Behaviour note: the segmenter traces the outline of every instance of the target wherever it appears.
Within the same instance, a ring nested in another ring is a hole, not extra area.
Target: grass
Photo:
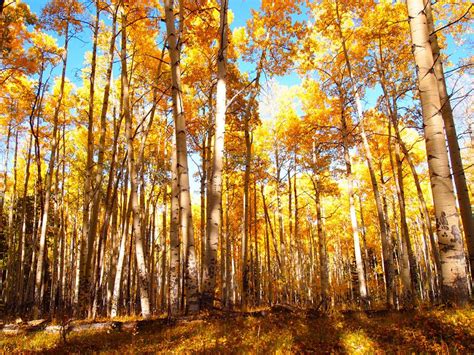
[[[198,319],[167,324],[160,322],[151,323],[138,330],[126,332],[112,331],[97,332],[91,331],[76,332],[69,334],[66,344],[61,343],[59,335],[42,332],[13,336],[0,335],[0,349],[7,353],[28,351],[57,352],[88,352],[92,351],[129,353],[140,352],[204,352],[209,353],[248,352],[252,353],[325,352],[360,354],[379,352],[453,352],[468,353],[474,351],[474,312],[471,308],[463,310],[430,310],[407,313],[401,312],[381,312],[367,313],[357,312],[337,313],[330,316],[312,317],[300,314],[268,313],[264,316],[236,316],[231,317],[211,315],[204,315]]]

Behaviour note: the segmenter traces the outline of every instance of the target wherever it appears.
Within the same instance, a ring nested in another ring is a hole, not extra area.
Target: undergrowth
[[[252,352],[328,352],[360,354],[384,351],[391,352],[435,352],[442,353],[455,352],[468,353],[474,351],[474,313],[473,309],[453,310],[440,309],[411,312],[391,312],[369,313],[359,312],[335,313],[329,316],[310,316],[302,314],[280,313],[268,313],[264,315],[242,316],[225,316],[206,315],[194,320],[180,320],[174,323],[152,322],[142,329],[129,331],[86,331],[69,333],[66,344],[62,342],[58,334],[50,334],[43,331],[15,336],[0,335],[0,348],[5,352],[39,351],[52,353],[61,352],[86,352],[90,351],[127,353],[128,352]]]

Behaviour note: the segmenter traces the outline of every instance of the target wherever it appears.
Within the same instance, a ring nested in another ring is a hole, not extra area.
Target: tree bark
[[[206,264],[204,270],[203,280],[204,290],[202,297],[203,306],[210,308],[213,306],[213,301],[215,296],[216,280],[217,249],[221,224],[222,204],[222,174],[224,150],[226,111],[226,86],[227,48],[228,42],[227,38],[228,26],[227,18],[228,0],[221,0],[219,36],[219,48],[217,60],[218,71],[217,76],[216,107],[215,129],[214,142],[214,150],[212,160],[211,183],[210,189],[211,189],[209,204],[210,215],[208,216],[209,240],[209,248],[207,251]]]
[[[403,250],[406,255],[403,255],[404,264],[407,264],[405,259],[408,258],[408,265],[403,266],[408,269],[405,271],[409,276],[409,282],[404,285],[404,302],[406,306],[412,306],[414,301],[416,302],[416,293],[418,277],[417,278],[416,261],[413,251],[409,234],[406,213],[404,184],[403,179],[403,169],[400,154],[399,140],[395,140],[395,165],[393,161],[391,145],[392,138],[391,127],[391,121],[389,121],[388,144],[390,148],[389,151],[389,158],[394,179],[398,202],[400,215],[400,232],[403,243]],[[396,129],[398,130],[398,122],[395,120]]]
[[[329,275],[328,262],[326,240],[326,236],[323,227],[321,203],[321,186],[318,174],[312,181],[315,195],[316,211],[316,218],[317,228],[318,242],[319,264],[320,269],[321,291],[321,295],[322,309],[327,310],[329,306],[330,301],[329,286]]]
[[[91,231],[90,224],[90,210],[92,201],[94,197],[93,175],[94,167],[94,107],[97,52],[99,29],[99,22],[100,10],[98,1],[96,1],[96,13],[93,31],[93,42],[89,94],[88,121],[87,150],[86,173],[84,190],[82,238],[82,243],[80,263],[79,298],[78,311],[80,315],[87,311],[90,316],[91,297],[92,292],[91,275],[93,250],[95,231]]]
[[[182,94],[180,62],[180,45],[178,42],[178,34],[175,27],[174,4],[174,0],[165,0],[164,4],[165,6],[166,24],[168,39],[168,47],[171,64],[172,88],[173,114],[175,126],[179,191],[180,221],[180,228],[183,240],[186,241],[186,271],[187,310],[191,313],[199,312],[198,275],[194,242],[194,236],[189,179],[187,155],[186,130],[186,125]],[[182,26],[182,20],[179,25]],[[185,16],[181,13],[181,17]]]
[[[172,179],[171,184],[171,197],[170,220],[170,256],[169,279],[169,307],[168,312],[169,316],[174,315],[178,312],[179,304],[178,296],[179,292],[180,272],[179,274],[180,266],[180,250],[179,227],[180,212],[179,201],[179,193],[178,170],[177,163],[175,138],[174,136],[173,141],[174,142],[172,151],[171,162]]]
[[[100,119],[100,135],[98,149],[98,153],[97,170],[95,176],[95,184],[92,189],[92,209],[89,220],[88,243],[93,243],[96,237],[102,192],[102,187],[104,164],[106,135],[107,131],[107,114],[109,101],[111,81],[111,76],[113,67],[116,33],[116,26],[117,12],[113,12],[112,27],[112,33],[109,46],[108,56],[109,60],[106,73],[106,80],[103,97]],[[95,316],[96,303],[97,299],[96,295],[98,292],[98,279],[100,274],[100,270],[99,266],[101,258],[102,246],[104,242],[105,236],[100,234],[97,244],[97,258],[95,278],[95,284],[91,290],[92,303],[89,307],[89,315]],[[113,151],[113,159],[109,173],[109,177],[114,176],[115,154],[115,148]],[[96,3],[96,18],[99,19],[100,5],[98,0]],[[109,183],[107,189],[108,196],[105,197],[109,199],[112,185],[112,182],[109,178]],[[91,100],[93,106],[93,90],[93,79],[91,79]],[[96,52],[97,41],[95,33],[94,38],[94,47]],[[89,276],[89,283],[92,283],[94,278],[91,273]],[[110,207],[106,213],[110,219]],[[91,116],[93,113],[93,107],[90,107]],[[96,54],[93,51],[93,60]],[[95,71],[95,62],[92,69]],[[114,148],[116,143],[114,139]],[[91,315],[91,306],[93,309]]]
[[[434,61],[434,73],[437,80],[437,85],[440,97],[441,108],[441,112],[445,128],[445,133],[447,138],[449,155],[451,163],[452,172],[454,179],[462,224],[468,249],[469,261],[471,270],[474,270],[474,217],[472,210],[461,154],[453,116],[453,112],[450,101],[450,95],[448,94],[441,55],[436,33],[434,31],[434,23],[431,6],[431,1],[426,1],[426,7],[425,11],[428,24],[429,37]]]
[[[437,231],[440,249],[440,256],[443,279],[442,296],[445,302],[464,304],[469,298],[466,269],[466,264],[455,199],[451,178],[447,151],[444,136],[444,124],[441,112],[441,101],[436,76],[434,72],[434,60],[430,43],[429,32],[425,10],[426,5],[424,0],[407,0],[410,28],[413,45],[413,51],[418,73],[418,82],[424,125],[425,140],[436,219]]]
[[[128,231],[128,227],[129,219],[131,211],[131,198],[127,196],[128,182],[128,171],[127,173],[124,184],[122,214],[121,221],[122,225],[118,259],[117,260],[116,267],[113,290],[112,295],[111,310],[110,315],[112,318],[117,316],[119,312],[119,303],[122,285],[122,276],[124,263],[125,259],[126,249],[126,244]]]
[[[54,112],[51,151],[45,182],[44,193],[45,191],[44,203],[41,220],[41,229],[40,234],[38,255],[37,259],[36,270],[34,294],[34,303],[33,314],[36,319],[41,314],[43,299],[41,290],[43,285],[43,280],[44,264],[46,249],[46,237],[48,225],[50,200],[56,154],[58,143],[58,122],[63,99],[66,73],[69,38],[69,25],[66,25],[65,34],[65,42],[63,58],[63,64],[58,102]]]
[[[123,91],[123,112],[125,120],[125,127],[127,142],[127,151],[128,167],[130,179],[132,218],[133,223],[132,228],[132,236],[135,242],[135,252],[137,267],[138,282],[140,293],[140,300],[142,316],[148,319],[151,315],[149,301],[148,275],[146,268],[141,221],[141,216],[138,192],[139,186],[139,180],[138,167],[143,164],[139,156],[139,161],[135,161],[134,142],[134,131],[132,128],[132,117],[130,109],[129,87],[127,65],[127,32],[126,30],[128,25],[125,10],[123,8],[122,19],[122,42],[121,55],[122,73],[121,75]]]

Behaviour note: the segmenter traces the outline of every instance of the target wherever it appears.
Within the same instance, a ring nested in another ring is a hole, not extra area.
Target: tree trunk
[[[178,172],[176,152],[175,138],[173,138],[173,145],[171,161],[172,180],[171,185],[171,197],[170,220],[170,257],[169,280],[169,311],[168,309],[169,316],[174,315],[178,312],[179,306],[179,301],[178,297],[179,293],[180,272],[180,250],[179,227],[180,212],[179,201],[179,191]]]
[[[355,258],[358,281],[359,295],[363,304],[366,304],[368,295],[363,262],[360,242],[359,229],[356,213],[355,204],[355,196],[352,169],[351,158],[349,150],[348,134],[348,130],[345,116],[346,114],[343,107],[341,107],[341,121],[343,136],[343,143],[344,157],[346,169],[346,176],[348,184],[347,191],[349,199],[350,217],[353,237]],[[345,103],[341,102],[341,106]]]
[[[132,127],[132,117],[130,109],[129,87],[127,65],[127,51],[126,46],[127,36],[126,31],[127,23],[127,19],[124,8],[122,15],[122,40],[121,57],[122,71],[121,75],[123,91],[123,112],[125,120],[126,135],[127,141],[127,151],[128,167],[130,179],[132,218],[133,223],[132,228],[132,236],[135,242],[135,250],[138,278],[138,282],[140,293],[140,300],[142,315],[145,319],[151,317],[149,301],[148,281],[143,244],[143,237],[142,232],[140,207],[138,198],[139,180],[138,167],[143,164],[139,156],[139,161],[135,162],[134,141],[134,131]]]
[[[26,265],[25,266],[26,252],[26,245],[27,205],[28,188],[30,173],[31,156],[32,142],[33,137],[30,133],[30,137],[27,150],[27,157],[23,190],[22,203],[22,214],[21,212],[22,219],[22,223],[20,233],[18,249],[19,260],[18,271],[17,269],[19,283],[18,284],[17,300],[18,302],[17,309],[21,309],[23,305],[24,295],[25,277],[24,277]]]
[[[95,278],[94,302],[93,311],[93,318],[95,315],[95,311],[97,308],[102,286],[101,276],[106,264],[105,251],[110,220],[113,213],[116,208],[118,186],[122,176],[124,161],[122,162],[122,166],[119,173],[114,182],[118,140],[119,136],[122,119],[117,123],[115,112],[115,107],[114,109],[114,135],[112,147],[112,154],[109,172],[109,176],[107,186],[104,202],[105,208],[103,222],[98,243],[98,262],[96,263]],[[100,253],[102,249],[104,252]]]
[[[233,276],[232,267],[232,259],[231,242],[231,238],[229,228],[230,221],[229,220],[229,211],[230,207],[229,192],[229,178],[230,177],[226,176],[226,199],[225,222],[225,241],[226,245],[225,248],[226,255],[225,253],[226,262],[225,267],[226,271],[225,282],[225,308],[229,310],[232,306],[231,302],[232,294],[232,280]]]
[[[96,13],[93,31],[93,43],[91,65],[89,96],[88,119],[87,152],[86,173],[84,190],[82,240],[83,245],[81,249],[79,291],[79,303],[77,311],[82,314],[87,310],[90,316],[91,295],[93,292],[91,281],[92,269],[92,260],[95,232],[90,229],[90,210],[92,201],[94,197],[93,175],[94,165],[94,109],[95,87],[97,52],[99,29],[99,20],[100,10],[98,1],[96,1]]]
[[[160,302],[160,309],[162,312],[166,310],[165,304],[167,299],[166,294],[166,290],[167,290],[166,286],[167,274],[168,273],[167,268],[167,211],[168,185],[166,182],[163,186],[163,199],[162,222],[162,248],[161,271],[161,282],[160,293],[161,297]],[[151,276],[154,277],[154,275]]]
[[[245,147],[246,148],[245,161],[244,186],[244,220],[242,246],[242,283],[241,306],[242,310],[246,311],[248,306],[249,280],[249,265],[248,261],[249,247],[249,239],[250,229],[249,222],[250,216],[249,205],[250,207],[249,198],[249,193],[251,161],[251,150],[252,144],[250,136],[249,125],[250,115],[246,115],[244,118],[245,122],[244,123]]]
[[[418,279],[416,269],[416,262],[409,234],[406,213],[402,163],[400,153],[399,141],[396,139],[395,146],[396,169],[393,161],[391,145],[392,136],[391,129],[391,121],[389,121],[388,132],[389,158],[394,179],[400,215],[400,232],[403,243],[403,250],[406,255],[403,255],[404,264],[407,264],[405,259],[408,258],[408,265],[404,265],[409,279],[409,282],[404,285],[404,302],[406,306],[411,307],[416,300],[415,294],[416,292]],[[395,120],[396,125],[398,131],[398,122]]]
[[[275,154],[276,170],[277,174],[276,179],[276,192],[277,204],[278,222],[278,226],[280,246],[280,253],[281,257],[279,265],[280,265],[280,276],[284,284],[283,289],[285,290],[283,295],[286,302],[287,292],[287,273],[286,244],[284,232],[283,219],[283,215],[282,211],[280,190],[281,176],[281,165],[279,152],[278,143],[275,149]],[[269,219],[270,228],[272,225]],[[273,240],[273,234],[272,237]]]
[[[207,145],[207,137],[205,134],[202,140],[202,171],[200,175],[200,204],[201,202],[200,211],[200,252],[201,256],[200,260],[199,279],[200,291],[203,292],[203,281],[204,269],[206,262],[206,244],[208,227],[206,223],[207,208],[206,207],[209,203],[208,199],[210,192],[206,190],[208,157],[207,158],[208,152]]]
[[[207,187],[211,189],[209,204],[210,215],[208,216],[209,236],[210,243],[207,252],[206,265],[204,269],[203,281],[204,289],[202,300],[204,306],[209,308],[213,306],[216,284],[217,249],[221,224],[222,204],[222,173],[224,150],[224,141],[226,114],[226,84],[227,48],[228,42],[227,38],[228,26],[227,18],[228,0],[222,0],[220,12],[219,45],[219,50],[217,60],[218,71],[217,76],[216,109],[214,144],[214,150],[212,160],[211,185]]]
[[[112,34],[109,46],[108,56],[109,60],[106,75],[106,81],[104,90],[102,106],[100,118],[100,134],[98,150],[98,155],[97,170],[95,176],[95,184],[92,189],[92,209],[89,220],[88,243],[93,244],[96,237],[102,192],[102,187],[104,164],[106,135],[107,125],[107,115],[111,82],[111,77],[113,66],[115,45],[116,33],[116,25],[117,13],[113,13],[112,28]],[[94,302],[89,307],[89,315],[91,315],[91,306],[95,311],[97,298],[98,278],[100,270],[99,266],[101,258],[102,247],[105,237],[102,233],[97,242],[97,259],[95,277],[95,284],[91,290],[91,296]],[[91,73],[91,101],[92,105],[94,95],[93,84],[94,80]],[[114,176],[114,171],[115,160],[113,159],[108,177]],[[108,196],[105,198],[110,198],[112,183],[109,178],[109,183],[107,189]],[[96,17],[98,22],[99,14],[99,3],[95,2],[97,11]],[[95,34],[94,41],[94,48],[96,52],[97,42]],[[93,280],[92,271],[88,279],[90,284]],[[93,115],[93,106],[90,109],[90,114]],[[93,50],[93,61],[96,55]],[[113,158],[115,158],[115,149],[113,152]],[[110,216],[110,207],[108,210],[108,216]],[[95,62],[92,69],[95,71]]]
[[[260,278],[260,262],[259,239],[258,226],[257,203],[257,193],[256,176],[254,176],[253,187],[253,202],[254,206],[253,210],[254,226],[254,233],[255,255],[254,277],[255,283],[254,281],[255,296],[256,306],[258,307],[260,304],[260,287],[261,283]]]
[[[119,312],[119,302],[122,284],[122,275],[125,258],[126,250],[126,243],[128,231],[128,224],[129,218],[131,211],[131,198],[127,199],[127,186],[128,178],[126,177],[124,185],[123,205],[122,214],[122,223],[120,244],[119,249],[119,253],[117,261],[116,268],[113,291],[112,298],[111,311],[110,315],[112,318],[117,316]]]
[[[3,180],[3,188],[0,192],[0,229],[2,232],[7,229],[4,225],[4,217],[3,219],[4,212],[5,196],[6,198],[8,175],[8,167],[10,148],[10,141],[12,125],[11,120],[8,125],[6,141],[5,159],[4,163]]]
[[[10,202],[7,230],[8,234],[8,246],[7,269],[7,281],[6,300],[8,305],[13,306],[16,302],[15,298],[16,288],[16,272],[15,274],[17,259],[17,255],[15,255],[16,249],[16,232],[13,221],[14,213],[13,213],[15,205],[17,201],[17,187],[18,145],[18,136],[19,132],[17,127],[15,131],[15,144],[13,162],[13,187]],[[0,208],[0,218],[3,218],[3,212]]]
[[[399,132],[396,131],[397,137],[407,162],[409,166],[412,173],[415,185],[417,191],[417,195],[420,205],[421,212],[421,216],[423,219],[427,228],[433,255],[437,271],[436,274],[438,290],[442,285],[442,279],[441,266],[440,255],[438,245],[436,241],[428,210],[421,186],[420,180],[414,164],[409,153],[409,152],[400,136]]]
[[[192,211],[188,169],[186,134],[186,126],[182,96],[181,73],[179,64],[180,58],[180,45],[177,40],[178,35],[175,28],[175,19],[173,6],[174,0],[165,0],[166,25],[168,37],[168,46],[171,64],[172,88],[173,114],[175,126],[179,191],[179,205],[181,210],[180,219],[180,227],[183,240],[187,243],[186,252],[186,279],[187,305],[189,313],[194,313],[199,311],[199,302],[196,259],[194,243]]]
[[[436,76],[432,69],[434,65],[433,55],[430,43],[424,0],[407,0],[407,3],[414,56],[418,71],[419,92],[421,101],[424,124],[425,140],[436,219],[443,279],[442,296],[445,302],[452,302],[462,304],[468,301],[469,296],[466,271],[466,264],[455,199],[452,182],[450,176],[450,170],[447,151],[443,132],[444,124],[441,112],[441,105]]]
[[[370,147],[365,130],[363,109],[362,108],[362,104],[358,90],[353,75],[345,38],[341,29],[341,21],[338,9],[338,3],[336,0],[336,9],[338,30],[342,44],[343,51],[350,81],[356,103],[356,110],[360,126],[360,132],[362,140],[362,144],[369,172],[377,210],[377,214],[379,225],[382,242],[382,245],[384,245],[388,248],[387,237],[386,224],[384,218],[382,203],[377,179],[373,165],[373,160]],[[392,308],[393,302],[393,295],[387,293],[387,305]],[[387,277],[391,283],[393,273]],[[387,265],[389,271],[393,270],[393,266]],[[386,291],[391,291],[392,287],[388,287]],[[392,252],[387,249],[386,255]],[[390,257],[386,262],[390,262]]]
[[[329,275],[328,262],[326,242],[326,237],[325,233],[323,229],[322,219],[321,198],[321,187],[318,175],[312,181],[315,195],[316,211],[317,234],[318,236],[318,248],[320,269],[321,291],[321,295],[322,309],[327,310],[329,306],[330,301],[329,288]]]
[[[448,94],[437,36],[434,30],[434,22],[431,7],[431,1],[426,1],[426,7],[425,11],[428,24],[429,37],[434,61],[434,74],[437,80],[437,85],[440,97],[441,108],[441,112],[445,127],[445,133],[447,138],[450,161],[455,184],[462,224],[468,249],[470,268],[474,271],[474,221],[464,169],[455,125],[453,116],[453,112],[450,101],[450,95]]]
[[[45,191],[44,203],[41,220],[41,226],[38,255],[36,269],[34,296],[34,303],[33,314],[36,319],[42,311],[42,307],[43,299],[41,291],[43,284],[44,263],[46,250],[46,237],[48,225],[50,200],[55,161],[56,159],[56,152],[58,144],[58,127],[59,115],[61,108],[64,92],[67,63],[69,36],[68,25],[66,25],[65,36],[65,42],[63,58],[63,64],[58,102],[54,112],[51,151],[45,182],[44,193]]]

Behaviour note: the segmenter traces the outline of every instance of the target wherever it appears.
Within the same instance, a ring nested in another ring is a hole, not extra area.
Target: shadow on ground
[[[162,322],[150,322],[144,326],[126,331],[113,330],[97,332],[89,331],[70,333],[67,338],[67,343],[62,343],[58,335],[48,334],[44,332],[13,336],[0,335],[0,349],[7,352],[30,351],[39,351],[52,353],[63,352],[88,352],[92,351],[137,352],[260,352],[265,353],[279,351],[302,352],[331,352],[364,353],[377,351],[402,352],[447,352],[456,351],[464,353],[474,351],[474,325],[472,321],[474,314],[473,310],[432,310],[411,312],[356,312],[336,313],[328,316],[297,313],[268,312],[245,316],[237,315],[228,316],[224,314],[203,316],[193,320],[182,320],[169,324]]]

